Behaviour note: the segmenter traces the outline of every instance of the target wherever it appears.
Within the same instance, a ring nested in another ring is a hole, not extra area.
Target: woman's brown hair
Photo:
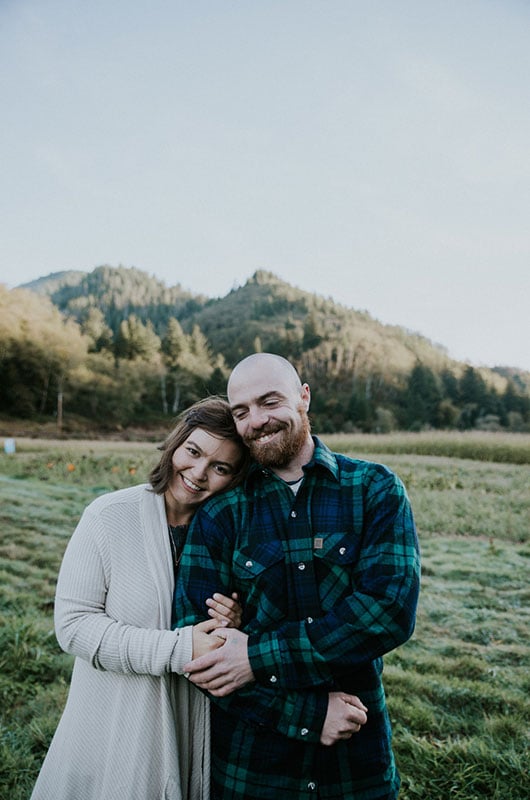
[[[250,462],[250,457],[248,451],[236,429],[228,402],[219,396],[211,396],[197,402],[179,415],[176,426],[159,447],[163,454],[158,463],[150,472],[149,481],[155,494],[163,494],[166,490],[173,475],[173,468],[172,461],[175,450],[183,444],[195,429],[200,428],[214,436],[235,442],[241,448],[241,460],[230,484],[230,488],[243,480]]]

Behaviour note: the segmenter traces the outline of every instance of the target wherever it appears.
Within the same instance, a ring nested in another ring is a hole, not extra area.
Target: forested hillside
[[[481,369],[450,359],[445,350],[417,333],[378,322],[368,312],[355,310],[289,285],[270,272],[258,271],[244,285],[217,299],[185,292],[178,283],[172,288],[136,268],[102,266],[89,273],[74,271],[55,274],[10,291],[0,285],[0,413],[5,416],[42,420],[54,418],[64,431],[84,419],[108,428],[144,424],[174,416],[181,408],[209,392],[224,392],[229,369],[241,357],[255,351],[274,351],[292,360],[312,388],[312,417],[316,431],[387,431],[397,428],[416,430],[428,427],[528,430],[530,426],[530,375],[508,367]]]

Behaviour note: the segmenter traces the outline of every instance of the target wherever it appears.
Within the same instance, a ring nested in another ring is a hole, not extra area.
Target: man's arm
[[[307,740],[310,730],[307,726],[312,700],[319,698],[327,702],[326,713],[320,732],[320,743],[329,746],[341,739],[349,738],[366,723],[368,709],[357,696],[341,692],[320,693],[315,691],[297,692],[274,693],[266,712],[270,720],[274,719],[274,724],[269,723],[269,727],[288,736]],[[247,655],[247,635],[235,629],[218,631],[218,635],[225,640],[220,659],[196,658],[185,667],[187,676],[199,688],[207,692],[216,702],[234,713],[239,708],[238,713],[245,717],[245,706],[241,707],[237,690],[245,685],[251,690],[248,696],[251,702],[254,721],[256,713],[260,714],[258,724],[263,725],[263,714],[255,708],[256,694],[262,690],[256,685],[248,687],[248,683],[254,681]],[[211,673],[219,666],[220,674],[212,678]],[[318,724],[312,732],[313,741],[318,728]],[[270,717],[272,709],[276,716]]]

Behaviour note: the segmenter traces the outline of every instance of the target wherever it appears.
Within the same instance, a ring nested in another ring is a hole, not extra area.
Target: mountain
[[[356,369],[365,372],[382,370],[399,373],[408,373],[418,359],[435,369],[441,369],[455,363],[448,356],[444,349],[420,335],[399,327],[385,325],[374,319],[368,312],[351,309],[317,295],[297,289],[268,271],[258,271],[241,287],[232,291],[225,297],[210,302],[190,315],[186,323],[198,325],[213,347],[221,351],[230,365],[253,350],[289,353],[291,358],[309,368],[321,368],[332,373]]]
[[[100,309],[108,326],[116,333],[121,321],[133,314],[145,324],[150,321],[157,335],[164,335],[169,317],[175,317],[187,333],[198,325],[213,352],[222,354],[229,367],[245,355],[256,350],[278,352],[288,356],[312,375],[350,373],[356,375],[381,374],[396,379],[408,373],[418,361],[437,372],[448,368],[461,373],[465,365],[449,357],[445,349],[420,334],[399,326],[382,324],[365,311],[359,311],[294,287],[267,271],[259,270],[242,286],[231,291],[224,297],[214,299],[184,291],[179,283],[172,287],[136,268],[101,266],[88,273],[71,271],[49,275],[19,287],[47,295],[63,314],[82,323],[92,308]],[[501,387],[505,385],[507,376],[504,372],[482,369],[491,384]]]
[[[170,316],[182,317],[200,308],[208,301],[206,297],[185,292],[179,284],[168,288],[165,283],[136,268],[114,267],[104,265],[96,268],[90,273],[74,271],[59,272],[19,286],[49,297],[54,305],[66,316],[82,322],[86,319],[90,310],[96,308],[103,313],[106,322],[115,334],[121,321],[133,314],[143,321],[151,320],[156,330],[164,329]]]
[[[478,368],[451,358],[443,347],[406,328],[383,324],[368,314],[290,285],[271,272],[258,270],[241,286],[216,299],[184,291],[179,283],[171,287],[137,268],[101,266],[88,273],[73,271],[53,274],[18,288],[45,296],[53,309],[74,324],[89,356],[81,369],[69,371],[71,405],[87,416],[95,414],[97,407],[111,409],[115,419],[124,419],[127,398],[129,419],[155,412],[161,401],[165,413],[210,392],[223,392],[229,369],[241,358],[255,351],[275,352],[291,360],[301,375],[312,387],[312,415],[320,430],[382,430],[395,428],[418,429],[424,427],[526,430],[530,424],[530,373],[508,367]],[[36,408],[39,383],[50,380],[45,376],[30,378],[21,369],[16,347],[27,353],[28,342],[23,339],[14,344],[8,337],[7,344],[14,356],[0,364],[0,379],[16,389],[16,399],[5,398],[6,410],[20,403],[22,387],[31,394],[27,409]],[[55,340],[61,340],[61,330],[55,325]],[[32,363],[41,364],[42,358],[32,355]]]
[[[56,292],[64,287],[73,286],[78,286],[86,275],[87,273],[81,271],[71,270],[53,273],[24,284],[18,287],[28,289],[38,294],[51,297]]]

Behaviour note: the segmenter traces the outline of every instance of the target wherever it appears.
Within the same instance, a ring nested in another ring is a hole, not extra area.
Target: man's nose
[[[251,425],[254,429],[260,429],[267,423],[269,419],[269,415],[267,410],[259,407],[249,409],[249,421]]]

